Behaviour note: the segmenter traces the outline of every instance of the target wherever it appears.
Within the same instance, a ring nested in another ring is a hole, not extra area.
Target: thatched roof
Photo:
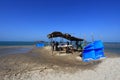
[[[69,34],[64,34],[61,32],[56,31],[54,32],[53,32],[47,35],[48,39],[49,38],[61,37],[71,41],[83,41],[84,39],[79,38],[72,36]]]
[[[53,32],[47,35],[48,38],[61,37],[64,35],[60,32],[55,32],[57,31]]]

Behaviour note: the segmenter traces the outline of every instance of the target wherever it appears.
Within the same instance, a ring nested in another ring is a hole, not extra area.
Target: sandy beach
[[[65,54],[65,55],[54,52],[54,55],[51,55],[51,52],[50,47],[41,48],[37,48],[33,47],[31,50],[23,54],[9,54],[4,56],[0,56],[0,80],[120,80],[120,75],[119,77],[120,71],[120,67],[119,69],[120,63],[119,64],[120,58],[120,56],[112,54],[112,55],[105,53],[105,54],[107,58],[102,60],[86,63],[82,62],[81,58],[79,57],[79,53],[75,52],[74,54]]]

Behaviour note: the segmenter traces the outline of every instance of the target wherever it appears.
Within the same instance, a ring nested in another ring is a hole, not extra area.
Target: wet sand
[[[0,78],[3,80],[49,80],[69,80],[90,80],[94,79],[99,80],[118,80],[120,79],[119,75],[120,73],[120,69],[119,67],[120,65],[119,60],[120,62],[120,57],[115,55],[111,56],[110,55],[106,53],[107,58],[103,60],[86,63],[82,62],[80,58],[79,59],[76,57],[79,57],[79,53],[69,54],[62,56],[58,55],[58,53],[54,51],[54,55],[51,55],[51,51],[49,47],[44,47],[46,48],[34,48],[30,51],[26,53],[22,54],[9,54],[5,56],[1,56],[0,59]],[[114,66],[115,65],[117,66]]]
[[[10,54],[20,54],[18,53],[22,54],[20,53],[26,53],[34,48],[36,46],[0,46],[0,56],[2,56]]]

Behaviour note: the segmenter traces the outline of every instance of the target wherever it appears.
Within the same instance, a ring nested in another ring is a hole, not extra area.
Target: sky
[[[93,35],[94,36],[94,40],[98,40],[100,39],[104,41],[105,42],[120,42],[120,0],[0,0],[0,41],[29,41],[44,40],[48,40],[47,35],[48,34],[54,31],[60,31],[64,33],[68,33],[74,36],[86,39],[87,41],[91,41],[92,40],[91,36]]]

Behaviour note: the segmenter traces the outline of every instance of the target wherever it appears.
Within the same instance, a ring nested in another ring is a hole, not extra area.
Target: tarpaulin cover
[[[82,60],[85,62],[89,62],[93,60],[98,60],[102,58],[105,58],[104,53],[104,46],[102,42],[103,41],[98,40],[100,41],[94,41],[94,42],[89,44],[86,46],[85,47],[82,54],[83,56],[82,55]]]
[[[38,43],[37,42],[36,47],[40,47],[40,48],[45,46],[44,43]]]

